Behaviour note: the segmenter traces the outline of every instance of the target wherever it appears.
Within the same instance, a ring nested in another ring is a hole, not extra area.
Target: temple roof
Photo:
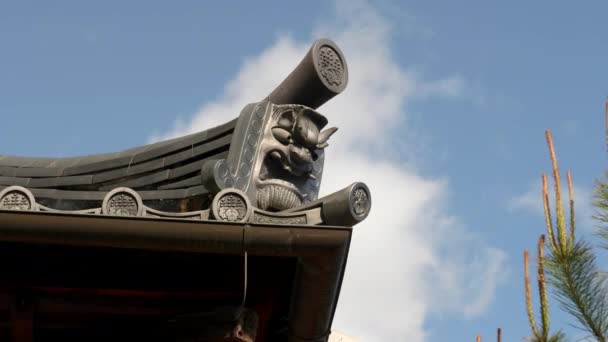
[[[118,187],[128,187],[138,191],[144,200],[148,200],[182,198],[207,193],[201,182],[201,167],[206,160],[226,158],[228,152],[236,120],[232,120],[220,126],[186,136],[133,148],[121,152],[66,158],[44,158],[0,156],[0,189],[13,185],[23,186],[31,190],[36,197],[66,200],[82,200],[101,201],[108,191]]]

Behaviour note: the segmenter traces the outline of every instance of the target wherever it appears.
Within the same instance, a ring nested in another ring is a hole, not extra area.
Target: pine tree
[[[555,197],[554,213],[551,208],[547,175],[542,174],[542,201],[545,215],[546,235],[541,235],[538,243],[537,276],[540,305],[540,329],[537,325],[532,302],[531,287],[529,272],[529,251],[524,252],[524,279],[526,310],[532,335],[526,339],[530,342],[561,342],[567,340],[561,330],[553,334],[549,333],[550,321],[547,288],[550,287],[561,308],[575,319],[579,328],[588,333],[586,341],[608,342],[608,273],[598,268],[594,251],[592,245],[583,239],[576,238],[573,182],[571,173],[567,172],[569,218],[567,221],[563,206],[560,174],[551,132],[547,130],[546,136],[552,167]],[[597,233],[601,248],[608,249],[608,171],[604,179],[596,182],[593,204],[598,211],[594,218],[602,224]],[[606,143],[608,148],[608,99],[605,106],[606,123]],[[496,339],[501,340],[500,328]],[[481,337],[477,335],[477,341],[481,342]],[[545,257],[545,249],[549,254]],[[548,278],[544,277],[547,271]]]
[[[598,342],[606,342],[608,334],[608,291],[605,274],[598,269],[594,252],[591,245],[586,241],[576,238],[575,228],[574,198],[571,173],[567,173],[569,199],[569,219],[567,223],[563,208],[560,175],[551,134],[548,130],[546,135],[552,166],[555,196],[555,222],[553,222],[551,209],[549,201],[547,176],[543,174],[542,179],[543,183],[542,196],[548,240],[548,254],[545,265],[549,276],[548,281],[562,309],[576,319],[579,326]],[[598,219],[608,222],[608,187],[607,183],[598,182],[596,190],[596,207],[601,211]],[[533,329],[534,337],[545,336]],[[603,236],[608,238],[608,234],[604,230]]]

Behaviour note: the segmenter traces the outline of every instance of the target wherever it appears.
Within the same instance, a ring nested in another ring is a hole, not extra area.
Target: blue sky
[[[491,339],[497,326],[503,326],[505,341],[520,341],[528,332],[523,306],[522,249],[532,249],[544,226],[534,201],[541,173],[550,170],[543,130],[552,129],[562,170],[572,169],[577,193],[586,197],[605,168],[604,102],[608,92],[606,73],[608,3],[601,1],[572,2],[489,2],[485,1],[365,2],[359,1],[251,2],[230,6],[225,2],[106,1],[98,4],[72,1],[34,2],[0,2],[0,154],[39,156],[67,156],[115,151],[233,119],[247,102],[257,101],[299,61],[314,38],[326,35],[343,47],[353,78],[348,90],[320,111],[341,128],[328,153],[328,172],[323,185],[330,192],[359,179],[369,183],[374,199],[373,216],[355,229],[350,265],[335,328],[371,341],[384,341],[405,336],[410,341],[472,341],[478,332]],[[581,333],[567,326],[567,318],[553,305],[553,327],[563,327],[573,339]],[[590,214],[588,199],[581,198],[581,213]],[[356,165],[358,170],[340,177],[345,165]],[[583,230],[591,231],[591,220],[584,221]]]

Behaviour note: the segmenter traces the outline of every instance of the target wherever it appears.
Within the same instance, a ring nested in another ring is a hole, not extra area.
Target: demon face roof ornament
[[[326,127],[329,120],[315,109],[344,90],[348,82],[348,70],[345,58],[335,43],[324,38],[315,42],[305,57],[286,79],[266,99],[245,106],[238,118],[220,126],[187,136],[114,153],[73,158],[36,158],[0,156],[0,209],[63,212],[115,215],[164,217],[265,223],[318,224],[352,226],[366,217],[372,204],[369,189],[362,183],[354,183],[343,190],[318,200],[326,147],[331,136],[338,129]]]

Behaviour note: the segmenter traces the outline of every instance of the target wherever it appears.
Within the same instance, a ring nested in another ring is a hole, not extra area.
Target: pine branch
[[[594,192],[594,200],[593,204],[599,211],[592,217],[596,220],[599,221],[601,225],[598,230],[597,235],[604,241],[599,245],[602,247],[608,249],[608,184],[605,182],[608,181],[608,173],[607,173],[604,180],[597,180]]]
[[[572,176],[570,171],[568,171],[567,174],[568,185],[569,195],[569,199],[570,221],[570,237],[569,242],[571,248],[575,240],[575,221],[574,200],[573,185]]]
[[[530,337],[523,339],[527,342],[565,342],[567,341],[566,337],[564,333],[560,331],[558,331],[547,339],[545,339],[541,337]]]
[[[541,313],[542,331],[542,336],[546,341],[549,337],[549,330],[550,326],[549,315],[549,308],[547,292],[545,279],[544,266],[544,250],[545,236],[541,235],[539,239],[538,246],[538,264],[537,268],[538,278],[538,286],[540,302]]]
[[[565,341],[565,336],[560,330],[556,334],[550,335],[550,322],[548,298],[545,276],[545,260],[544,256],[545,242],[545,236],[541,234],[538,244],[538,257],[537,274],[538,288],[540,300],[541,328],[540,333],[535,320],[531,296],[531,289],[529,273],[529,255],[528,250],[524,251],[524,279],[526,306],[526,310],[532,332],[532,336],[526,339],[527,341],[534,342],[561,342]],[[499,328],[497,332],[497,337],[499,342],[501,339],[501,329]]]
[[[561,183],[558,165],[553,142],[551,133],[548,129],[545,133],[549,149],[550,156],[552,163],[552,169],[554,178],[556,215],[557,236],[560,248],[562,252],[565,252],[567,248],[567,236],[564,212],[562,203],[561,192]]]
[[[582,241],[576,241],[575,234],[574,199],[571,173],[568,172],[568,182],[570,213],[570,229],[567,231],[565,215],[562,206],[560,180],[556,156],[550,131],[545,131],[552,164],[555,187],[556,214],[555,227],[551,220],[550,209],[548,203],[546,175],[543,179],[543,199],[547,229],[552,234],[557,236],[557,243],[553,243],[550,236],[550,251],[546,266],[549,276],[549,283],[554,288],[557,299],[563,309],[577,320],[579,324],[600,342],[605,342],[608,331],[608,289],[606,285],[606,278],[598,272],[595,256],[590,245]],[[598,188],[602,190],[604,209],[608,209],[608,187],[600,184]],[[604,211],[603,217],[608,223],[608,211]]]
[[[594,206],[602,211],[597,215],[593,217],[602,223],[608,223],[608,186],[605,182],[601,181],[597,181],[594,193]],[[608,249],[608,229],[604,224],[597,232],[600,237],[604,242],[600,245],[604,248]],[[605,103],[605,113],[606,135],[606,146],[608,149],[608,97]],[[604,178],[608,179],[608,172]]]
[[[565,334],[564,334],[560,331],[559,331],[553,335],[549,338],[547,342],[565,342],[566,340]]]
[[[557,250],[558,246],[554,236],[552,219],[550,206],[548,192],[548,183],[546,174],[542,173],[542,197],[546,228],[552,250]]]
[[[553,254],[548,258],[547,267],[549,271],[549,282],[555,290],[557,299],[565,311],[577,319],[581,326],[587,330],[600,342],[606,342],[608,334],[608,293],[604,277],[600,276],[597,269],[595,256],[590,246],[586,242],[580,241],[575,243],[568,253],[562,254]]]
[[[529,254],[526,249],[524,252],[524,270],[525,292],[526,310],[530,326],[534,337],[540,338],[540,336],[534,316],[534,313],[531,296],[531,289],[529,273]]]

